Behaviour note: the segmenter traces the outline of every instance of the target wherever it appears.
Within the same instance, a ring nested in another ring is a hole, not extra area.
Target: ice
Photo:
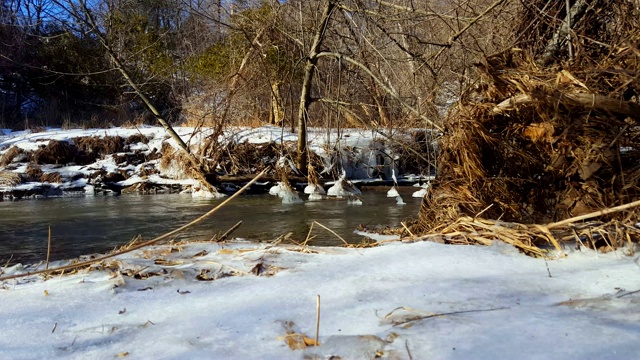
[[[393,186],[387,193],[387,197],[395,197],[399,196],[398,190],[397,190],[396,186]]]
[[[327,191],[327,195],[341,197],[355,195],[359,195],[362,193],[359,189],[346,179],[346,175],[344,171],[338,181],[336,181],[334,185],[330,187]]]

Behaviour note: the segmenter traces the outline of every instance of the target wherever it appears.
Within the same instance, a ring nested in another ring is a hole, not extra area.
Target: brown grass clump
[[[135,144],[139,143],[148,144],[149,140],[151,140],[147,137],[139,133],[138,134],[134,134],[129,136],[125,141],[126,144]]]
[[[74,162],[76,159],[80,159],[78,149],[73,145],[67,142],[55,140],[49,140],[49,143],[45,146],[35,151],[33,158],[36,164],[58,164],[62,165]]]
[[[24,153],[24,151],[20,148],[13,146],[0,158],[0,166],[5,166],[11,163],[18,156]]]
[[[74,139],[75,144],[78,149],[86,154],[88,158],[98,159],[106,155],[124,151],[124,139],[119,136],[106,136],[102,137],[94,136],[82,137]]]
[[[61,174],[57,172],[52,172],[48,173],[44,173],[40,178],[41,183],[42,182],[55,183],[62,183],[63,181]]]
[[[41,177],[43,176],[43,172],[40,166],[36,164],[30,163],[27,167],[26,172],[25,172],[27,176],[29,181],[40,181]]]
[[[21,183],[22,183],[22,177],[18,173],[6,171],[0,171],[0,186],[15,186]]]
[[[486,85],[483,102],[461,103],[446,119],[447,130],[440,144],[438,178],[423,204],[421,224],[427,228],[456,219],[460,215],[474,216],[487,207],[484,216],[519,222],[550,222],[633,201],[640,195],[640,186],[629,180],[640,178],[640,164],[634,156],[640,152],[640,140],[634,135],[633,126],[640,118],[640,105],[617,97],[613,94],[597,95],[598,85],[605,80],[596,78],[580,81],[566,70],[558,72],[554,69],[540,70],[527,55],[519,51],[511,51],[491,58],[481,72]],[[557,82],[560,76],[574,80]]]

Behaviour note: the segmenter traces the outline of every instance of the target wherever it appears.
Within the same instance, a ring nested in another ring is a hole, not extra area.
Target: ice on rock
[[[324,198],[325,197],[321,194],[317,193],[310,193],[308,199],[310,201],[314,201],[323,200]]]
[[[314,194],[325,195],[326,193],[324,189],[321,185],[309,183],[305,188],[304,191],[305,194]]]
[[[399,196],[396,196],[396,201],[397,205],[404,205],[406,204],[403,200],[401,196],[397,195]]]
[[[416,191],[412,194],[412,197],[420,198],[424,197],[427,193],[430,183],[427,182],[419,186],[422,188],[420,190]]]
[[[396,186],[393,186],[387,193],[387,197],[395,197],[399,196],[398,190],[397,190]]]
[[[291,204],[302,203],[303,201],[299,196],[293,189],[282,182],[278,182],[275,186],[271,187],[268,193],[275,196],[279,196],[282,200],[282,204]]]
[[[93,185],[89,184],[86,184],[84,188],[84,193],[87,195],[91,196],[95,195],[95,188]]]
[[[281,193],[282,203],[285,204],[297,204],[305,202],[299,197],[299,196],[296,192],[290,189],[287,189]]]
[[[270,188],[269,193],[271,195],[276,196],[280,196],[280,194],[282,190],[282,184],[283,183],[279,182],[278,183]]]
[[[359,189],[346,179],[346,174],[343,170],[343,173],[335,184],[327,190],[327,195],[332,196],[337,196],[339,197],[344,196],[359,195],[362,193]]]
[[[207,199],[216,199],[220,198],[225,197],[225,195],[216,191],[212,192],[203,187],[201,183],[197,182],[199,183],[194,184],[192,194],[192,198]]]
[[[347,202],[350,205],[355,205],[359,206],[364,204],[363,203],[360,199],[356,197],[351,197],[353,198],[349,198]]]

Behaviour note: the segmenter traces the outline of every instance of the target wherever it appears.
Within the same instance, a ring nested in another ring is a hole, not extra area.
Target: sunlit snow
[[[243,243],[197,243],[168,246],[152,247],[106,261],[109,270],[84,271],[43,281],[41,277],[4,281],[0,290],[0,325],[4,331],[0,341],[0,359],[108,359],[122,357],[137,359],[291,359],[339,357],[343,359],[583,359],[634,359],[640,351],[640,305],[638,257],[625,256],[622,252],[595,255],[593,251],[570,252],[568,258],[548,260],[529,258],[505,244],[488,247],[445,245],[423,241],[411,243],[394,242],[375,248],[314,248]],[[319,346],[293,350],[288,344],[289,332],[315,338],[317,294],[321,299]],[[4,275],[19,271],[18,266],[6,270]]]

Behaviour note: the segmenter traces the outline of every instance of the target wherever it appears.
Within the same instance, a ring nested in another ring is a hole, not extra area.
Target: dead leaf
[[[189,291],[181,291],[178,289],[177,292],[181,295],[188,294],[191,292]]]
[[[44,296],[48,296],[49,294],[50,293],[46,290],[44,290]]]
[[[578,170],[578,172],[580,176],[583,180],[587,180],[596,172],[602,167],[602,165],[596,162],[595,162],[587,164],[583,164]]]
[[[549,122],[543,122],[541,123],[533,123],[526,127],[523,131],[522,136],[526,138],[535,143],[540,141],[553,142],[553,136],[555,129],[553,124]]]
[[[184,263],[183,261],[173,260],[169,260],[161,258],[159,258],[154,260],[154,264],[164,266],[175,266],[180,265]]]
[[[255,249],[234,249],[224,248],[226,249],[221,249],[217,251],[218,254],[225,255],[236,255],[245,253],[255,251]]]
[[[319,344],[316,344],[315,340],[310,338],[303,334],[295,333],[284,335],[284,339],[289,348],[293,350],[300,350],[310,346],[319,346]]]
[[[217,277],[215,274],[212,276],[209,269],[203,269],[199,271],[198,275],[196,275],[196,279],[200,281],[212,281],[217,279]]]
[[[126,308],[122,308],[124,309],[120,310],[118,314],[122,315],[122,314],[126,313],[127,309],[126,311]]]
[[[117,357],[121,357],[119,358],[126,357],[130,354],[129,353],[125,351],[125,352],[118,353],[116,356]]]
[[[144,291],[151,290],[154,288],[152,287],[146,287],[144,288],[139,289],[136,291]]]
[[[257,276],[259,276],[264,273],[265,273],[266,269],[266,268],[262,262],[258,263],[249,271],[252,273]]]
[[[203,256],[208,255],[208,252],[205,250],[203,250],[193,255],[193,257],[199,257]]]

